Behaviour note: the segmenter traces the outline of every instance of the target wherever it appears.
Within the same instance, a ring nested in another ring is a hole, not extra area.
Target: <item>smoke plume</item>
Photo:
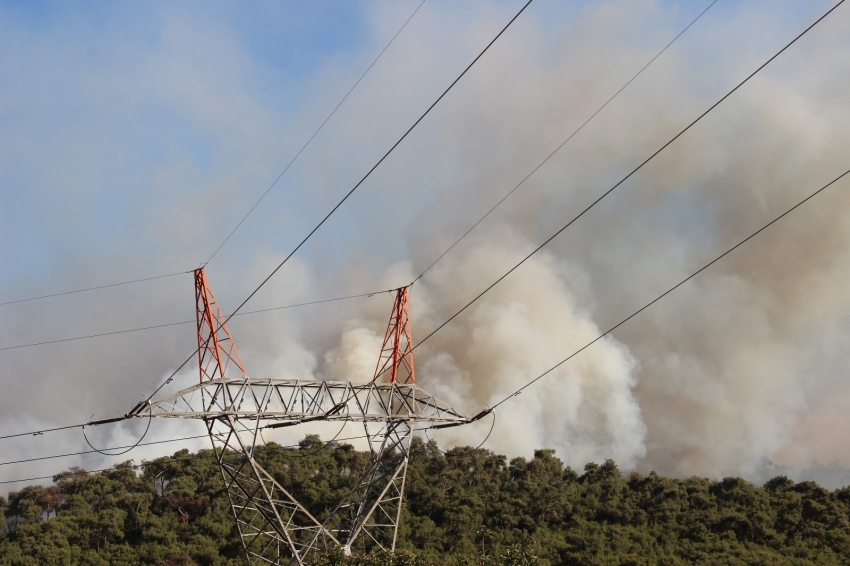
[[[2,210],[3,299],[10,299],[194,268],[205,261],[410,13],[397,4],[377,4],[359,13],[357,40],[325,30],[325,55],[299,66],[244,30],[258,23],[244,14],[163,5],[152,19],[108,17],[102,28],[73,17],[37,30],[13,12],[0,19]],[[831,487],[850,483],[850,453],[839,432],[849,425],[850,386],[845,367],[850,344],[850,186],[845,179],[654,306],[499,407],[486,447],[515,457],[546,446],[574,468],[611,457],[623,468],[677,475],[743,475],[759,482],[774,472],[819,479]],[[472,415],[509,395],[849,167],[850,7],[843,6],[540,252],[416,350],[417,383],[463,412]],[[389,289],[408,284],[522,179],[704,8],[687,3],[609,1],[604,3],[534,4],[315,236],[244,308],[254,310]],[[760,1],[735,6],[718,3],[485,221],[414,284],[411,293],[414,342],[422,339],[661,146],[828,8],[820,1],[797,6]],[[509,4],[428,2],[267,198],[208,265],[207,274],[225,311],[236,307],[446,87],[518,8]],[[125,412],[170,374],[195,347],[193,323],[152,330],[1,352],[0,434],[78,422]],[[252,376],[366,380],[373,374],[392,296],[379,295],[234,317],[230,327]],[[140,284],[1,307],[4,346],[194,319],[191,274]],[[0,480],[48,473],[76,463],[92,468],[173,451],[163,444],[114,458],[88,457],[0,469]],[[85,448],[77,432],[0,445],[3,460]],[[490,420],[432,435],[443,446],[479,444],[489,432]],[[127,423],[91,433],[100,446],[132,443],[145,423]],[[148,440],[202,433],[197,423],[156,422]],[[264,22],[283,22],[285,8],[263,7]],[[190,363],[173,384],[186,387],[197,379]],[[268,439],[292,442],[301,434],[288,431]],[[274,28],[275,42],[294,31]]]

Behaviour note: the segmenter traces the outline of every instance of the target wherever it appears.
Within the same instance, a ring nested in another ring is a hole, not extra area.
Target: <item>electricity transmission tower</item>
[[[131,416],[203,420],[214,448],[248,564],[305,564],[313,561],[313,555],[338,545],[345,553],[372,548],[394,551],[396,544],[412,435],[416,422],[428,427],[461,425],[472,421],[415,384],[408,287],[398,289],[373,379],[366,382],[302,380],[249,377],[202,267],[194,272],[200,383],[137,408]],[[295,497],[257,462],[254,456],[260,429],[286,427],[316,421],[359,422],[363,425],[370,452],[370,466],[328,516],[320,519],[311,514]]]

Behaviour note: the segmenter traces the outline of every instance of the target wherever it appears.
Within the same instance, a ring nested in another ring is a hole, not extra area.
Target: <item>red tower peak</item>
[[[224,377],[231,361],[241,374],[245,376],[246,372],[234,341],[225,323],[225,319],[213,292],[207,280],[204,268],[194,270],[197,324],[198,347],[200,374],[200,382]]]
[[[397,289],[393,308],[388,325],[373,380],[374,383],[381,375],[387,374],[387,381],[391,383],[415,383],[415,377],[411,325],[409,307],[409,286]]]

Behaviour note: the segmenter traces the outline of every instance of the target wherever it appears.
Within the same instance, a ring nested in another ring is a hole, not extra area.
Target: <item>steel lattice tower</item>
[[[374,376],[367,382],[276,379],[249,377],[202,267],[194,272],[200,383],[136,408],[129,416],[203,420],[218,461],[234,517],[249,564],[307,564],[315,553],[337,546],[347,553],[368,547],[394,551],[398,532],[413,429],[416,422],[431,427],[464,424],[473,421],[419,387],[415,381],[408,287],[398,289]],[[327,518],[317,519],[253,457],[261,428],[287,427],[314,421],[354,421],[363,423],[370,452],[371,464]]]

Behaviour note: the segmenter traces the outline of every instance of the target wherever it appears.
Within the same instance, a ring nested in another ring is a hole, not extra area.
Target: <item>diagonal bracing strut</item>
[[[398,290],[373,379],[364,382],[279,379],[249,377],[202,267],[195,271],[195,287],[200,381],[195,385],[138,407],[130,416],[203,420],[215,453],[248,564],[295,564],[302,566],[313,561],[315,554],[337,546],[347,554],[375,549],[395,551],[414,424],[423,422],[431,426],[458,426],[478,419],[468,418],[415,383],[408,287]],[[260,427],[269,428],[287,427],[315,421],[362,422],[369,446],[370,465],[362,476],[353,480],[348,493],[327,517],[320,521],[288,490],[271,476],[254,457]]]

